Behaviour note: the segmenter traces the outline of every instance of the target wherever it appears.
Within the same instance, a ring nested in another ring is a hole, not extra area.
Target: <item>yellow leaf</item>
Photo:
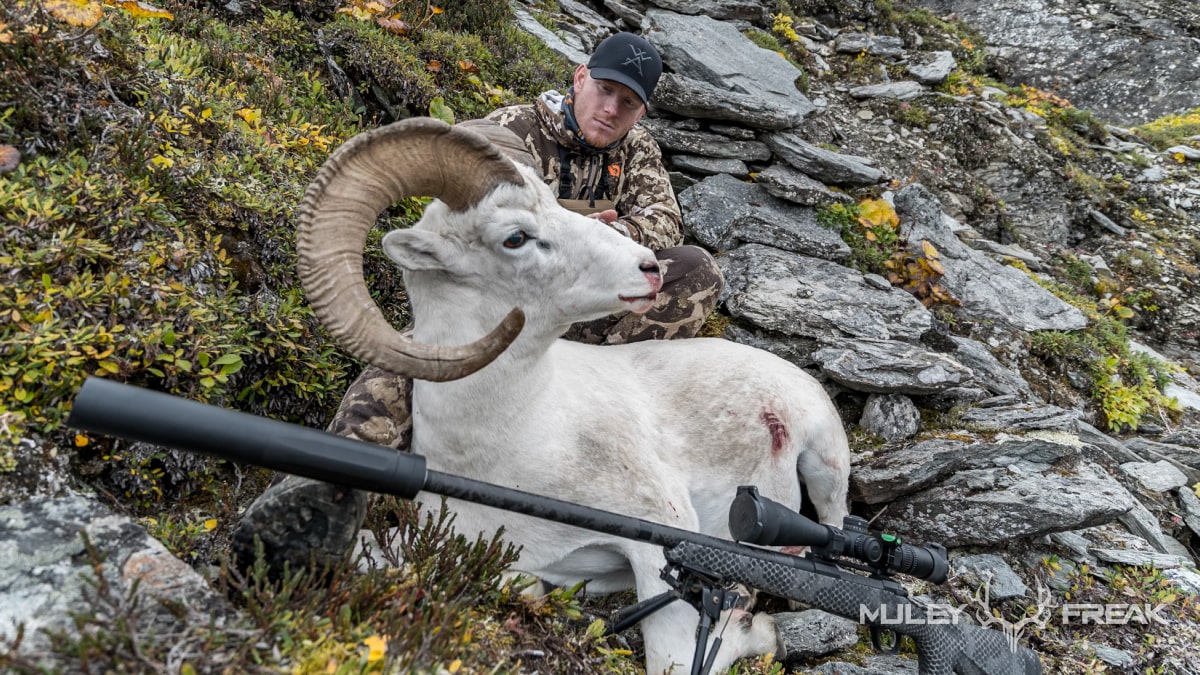
[[[89,28],[95,26],[101,19],[103,10],[101,4],[93,0],[46,0],[44,7],[54,16],[70,25]]]
[[[218,519],[206,519],[203,524],[205,531],[210,531],[216,528],[218,524]]]
[[[441,14],[445,12],[442,8],[435,6],[434,5],[431,9],[432,13],[436,15],[437,14]]]
[[[381,660],[386,655],[387,647],[387,643],[385,639],[377,635],[373,635],[364,639],[363,643],[368,649],[367,661],[370,663]]]
[[[120,8],[131,16],[136,19],[149,18],[162,18],[174,20],[173,14],[166,10],[161,9],[147,3],[134,0],[106,0],[106,4]]]
[[[76,434],[74,441],[76,447],[84,447],[88,445],[89,441],[88,436],[81,434]]]
[[[927,240],[922,240],[921,244],[923,253],[927,259],[936,259],[939,257],[939,253],[934,245]]]
[[[255,108],[242,108],[237,111],[237,114],[250,125],[257,125],[261,120],[262,116],[261,111]]]
[[[460,659],[456,659],[450,663],[447,668],[448,672],[452,675],[460,670],[462,665],[462,661]]]
[[[6,22],[0,20],[0,44],[7,44],[11,43],[14,37],[13,33],[9,30]]]
[[[899,225],[899,219],[892,205],[883,199],[867,199],[860,202],[860,222],[869,227],[887,226],[894,229]]]

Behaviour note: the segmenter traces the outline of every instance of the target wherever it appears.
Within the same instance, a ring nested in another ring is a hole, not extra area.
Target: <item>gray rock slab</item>
[[[1137,480],[1139,484],[1147,490],[1154,492],[1163,492],[1184,486],[1188,484],[1188,477],[1173,464],[1164,460],[1156,462],[1131,462],[1120,465],[1121,470]]]
[[[1190,559],[1176,555],[1126,549],[1115,549],[1093,548],[1092,552],[1100,560],[1112,563],[1133,566],[1151,566],[1157,569],[1169,569],[1191,564]]]
[[[935,86],[946,80],[957,65],[956,61],[952,53],[948,51],[935,51],[915,54],[911,56],[906,68],[907,73],[920,83],[930,86]]]
[[[864,52],[871,55],[887,58],[893,58],[901,56],[904,52],[902,39],[895,36],[880,36],[857,32],[850,32],[839,35],[834,42],[834,47],[837,52],[844,53],[859,53]]]
[[[994,442],[969,442],[958,439],[941,438],[927,439],[893,450],[880,451],[859,461],[851,473],[850,492],[854,500],[870,504],[887,503],[900,497],[918,492],[957,472],[970,469],[1009,467],[1026,473],[1044,471],[1057,462],[1078,456],[1081,448],[1065,436],[1034,434],[1004,437]]]
[[[867,432],[891,442],[907,439],[916,434],[920,425],[920,412],[910,397],[897,394],[870,395],[865,405],[863,414],[858,423]]]
[[[721,88],[709,83],[673,73],[664,73],[655,89],[652,105],[655,110],[663,110],[686,117],[739,123],[761,129],[787,129],[799,125],[805,118],[804,111],[790,103],[773,98],[765,98],[753,93],[745,93]]]
[[[877,520],[878,527],[904,533],[909,541],[937,542],[949,547],[975,545],[1007,545],[1012,539],[1038,536],[1110,522],[1134,507],[1134,498],[1114,479],[1084,461],[1071,468],[1059,467],[1054,471],[1026,474],[1013,471],[1011,467],[963,471],[937,486],[894,502]]]
[[[575,46],[569,45],[563,38],[541,24],[526,9],[514,3],[512,6],[517,26],[542,42],[551,50],[565,57],[574,65],[586,64],[590,56]]]
[[[935,438],[908,445],[898,449],[879,452],[861,462],[852,469],[850,480],[850,495],[853,500],[869,504],[886,503],[903,496],[917,492],[930,486],[949,475],[968,466],[968,458],[965,450],[969,444],[965,441],[939,438]]]
[[[973,372],[949,356],[908,343],[891,340],[863,339],[836,340],[836,346],[825,346],[812,355],[826,375],[843,386],[858,391],[886,394],[892,393],[927,395],[958,386],[972,378]]]
[[[789,132],[773,132],[762,135],[762,139],[771,150],[784,162],[810,177],[827,184],[846,186],[865,186],[874,185],[885,179],[882,171],[866,164],[856,157],[827,150],[814,145]]]
[[[779,249],[830,260],[842,260],[850,256],[850,249],[835,231],[818,224],[815,210],[772,197],[759,185],[738,180],[730,175],[721,174],[709,177],[680,193],[678,197],[686,226],[701,244],[715,251],[725,251],[746,243],[766,244]]]
[[[1144,461],[1157,461],[1164,460],[1173,464],[1188,477],[1189,484],[1200,482],[1200,450],[1185,446],[1168,443],[1157,442],[1141,437],[1133,437],[1124,441],[1125,447]]]
[[[732,20],[740,20],[761,23],[766,15],[764,4],[759,0],[645,0],[648,4],[685,15],[692,15],[703,14],[714,19],[725,21]]]
[[[1080,419],[1077,432],[1081,440],[1099,449],[1109,456],[1114,462],[1121,463],[1143,461],[1140,457],[1120,442],[1084,421]]]
[[[802,75],[801,71],[774,52],[759,47],[742,34],[732,24],[714,19],[709,10],[703,10],[710,15],[688,16],[672,12],[653,9],[647,11],[642,27],[644,37],[659,50],[670,71],[689,78],[706,82],[720,89],[757,97],[774,105],[794,109],[805,117],[817,109],[797,87],[797,81]]]
[[[803,205],[813,205],[835,203],[849,203],[855,201],[849,195],[829,189],[822,183],[782,163],[775,163],[757,175],[755,180],[770,194],[784,200]]]
[[[1001,262],[1009,258],[1018,260],[1034,271],[1044,270],[1044,266],[1039,258],[1015,244],[1001,244],[987,239],[977,238],[968,242],[971,247],[989,254],[994,258]]]
[[[772,615],[776,621],[780,636],[787,648],[787,659],[819,657],[856,645],[858,641],[857,629],[858,625],[855,621],[819,610],[813,609],[799,612],[785,612]]]
[[[878,84],[861,86],[850,89],[849,95],[856,99],[867,99],[878,98],[900,100],[912,100],[922,95],[928,91],[926,87],[915,81],[900,81]]]
[[[622,2],[618,0],[604,0],[603,5],[631,28],[638,29],[641,25],[644,18],[644,8],[640,2]]]
[[[977,403],[993,396],[992,392],[977,386],[964,386],[962,387],[955,387],[924,397],[921,401],[922,407],[941,412],[947,412],[956,407],[968,406]]]
[[[558,4],[564,13],[593,27],[601,29],[608,33],[616,32],[618,28],[615,24],[584,4],[575,0],[558,0]]]
[[[657,119],[644,119],[641,123],[651,134],[664,151],[746,161],[765,161],[771,157],[771,150],[764,144],[757,141],[735,140],[719,134],[681,129]]]
[[[1024,331],[1047,330],[1076,330],[1085,327],[1088,321],[1081,311],[1059,299],[1036,283],[1026,274],[1012,267],[999,264],[961,242],[944,223],[940,204],[935,196],[920,184],[913,184],[900,191],[895,198],[895,204],[901,219],[901,230],[913,252],[919,252],[922,240],[927,240],[937,248],[946,274],[937,282],[962,303],[964,311],[975,317],[992,319]]]
[[[1003,558],[994,554],[977,554],[959,557],[951,561],[951,569],[953,574],[960,579],[968,582],[977,587],[984,584],[988,585],[988,596],[992,602],[1015,597],[1023,597],[1029,593],[1029,589],[1022,580]]]
[[[812,354],[820,348],[819,343],[813,338],[790,336],[759,329],[750,329],[731,323],[722,334],[726,339],[765,350],[800,367],[806,367],[814,364]]]
[[[1184,522],[1195,535],[1200,536],[1200,499],[1189,486],[1178,489],[1177,493],[1184,512]]]
[[[1158,438],[1158,442],[1189,447],[1195,449],[1200,449],[1200,431],[1185,428],[1165,434]]]
[[[785,334],[817,338],[863,337],[881,339],[917,340],[931,326],[931,318],[925,307],[909,294],[894,288],[884,290],[867,283],[859,273],[835,263],[758,244],[746,244],[717,259],[726,281],[722,299],[731,315],[768,330]]]
[[[1126,651],[1116,648],[1089,642],[1085,644],[1085,648],[1102,661],[1108,664],[1122,669],[1127,668],[1133,665],[1134,661],[1133,655]]]
[[[1090,554],[1091,543],[1086,537],[1076,531],[1055,532],[1050,535],[1051,540],[1069,551],[1071,559],[1081,564],[1095,565],[1096,559]]]
[[[1074,410],[1066,410],[1053,405],[1031,402],[984,408],[978,407],[965,410],[960,419],[961,423],[983,430],[1011,431],[1041,429],[1076,432],[1080,413]]]
[[[1183,557],[1190,560],[1191,556],[1186,547],[1164,532],[1157,518],[1140,501],[1135,503],[1134,508],[1119,517],[1119,521],[1133,534],[1143,539],[1152,547],[1159,552]]]
[[[1193,595],[1200,595],[1200,574],[1193,570],[1187,567],[1177,567],[1163,570],[1162,575],[1171,580],[1173,583],[1184,591]]]
[[[119,516],[95,500],[77,495],[0,507],[0,637],[11,641],[19,624],[26,628],[21,651],[35,658],[47,656],[49,642],[44,630],[75,630],[69,613],[86,609],[85,594],[93,588],[84,580],[95,579],[95,568],[82,536],[86,536],[103,562],[99,568],[112,592],[121,599],[129,598],[136,584],[140,612],[134,630],[143,635],[155,635],[157,639],[167,639],[189,623],[205,625],[233,612],[223,597],[213,591],[203,578],[127,517]],[[163,601],[183,610],[183,617],[167,609]]]
[[[975,372],[978,383],[998,395],[1015,395],[1024,400],[1036,400],[1037,398],[1030,386],[1018,372],[1003,365],[983,343],[965,337],[951,336],[956,348],[953,354],[958,361]]]
[[[675,169],[705,176],[721,174],[727,174],[740,179],[749,178],[749,170],[745,162],[737,159],[724,159],[677,154],[672,156],[670,161]]]

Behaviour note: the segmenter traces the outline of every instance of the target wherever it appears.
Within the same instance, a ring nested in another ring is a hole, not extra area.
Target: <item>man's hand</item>
[[[618,220],[618,214],[616,210],[609,209],[587,215],[588,217],[598,220],[608,225],[626,237],[632,237],[628,228]]]
[[[601,211],[587,215],[588,217],[600,220],[606,224],[612,225],[618,219],[618,214],[616,210],[612,209]]]

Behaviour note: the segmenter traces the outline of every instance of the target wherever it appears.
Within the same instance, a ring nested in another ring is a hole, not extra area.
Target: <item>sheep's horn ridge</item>
[[[491,333],[472,343],[460,346],[430,345],[414,342],[390,325],[370,295],[363,276],[363,252],[368,234],[380,212],[399,199],[415,196],[437,197],[455,212],[470,209],[500,184],[524,185],[524,179],[513,163],[482,135],[428,118],[411,118],[360,134],[340,146],[326,161],[307,190],[300,207],[297,239],[298,273],[309,302],[321,322],[350,354],[387,371],[418,379],[445,381],[465,377],[493,361],[516,337],[524,324],[524,314],[515,307]]]

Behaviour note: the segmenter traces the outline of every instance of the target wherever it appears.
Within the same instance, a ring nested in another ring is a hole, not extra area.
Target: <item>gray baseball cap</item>
[[[662,72],[662,61],[658,52],[650,43],[640,36],[632,33],[620,32],[605,39],[597,47],[587,65],[592,78],[618,82],[628,87],[636,93],[643,103],[647,105]]]

